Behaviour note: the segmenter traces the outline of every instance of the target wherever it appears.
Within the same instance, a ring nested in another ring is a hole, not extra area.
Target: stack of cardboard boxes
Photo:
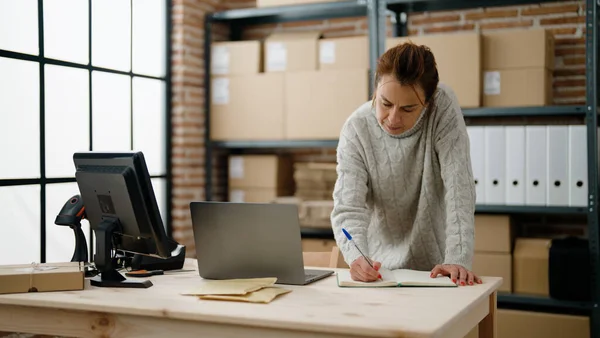
[[[527,29],[488,33],[478,33],[438,34],[410,37],[388,38],[386,42],[387,49],[410,40],[416,44],[428,46],[433,53],[438,67],[440,82],[447,84],[453,89],[462,108],[489,107],[505,107],[540,106],[552,104],[552,71],[554,67],[554,39],[552,33],[543,29]]]
[[[473,262],[473,269],[478,275],[502,277],[503,283],[499,290],[501,292],[528,295],[549,296],[548,268],[551,239],[541,238],[515,238],[510,215],[499,215],[477,214],[475,218],[475,252]]]
[[[211,140],[274,140],[337,139],[344,123],[351,113],[368,100],[369,85],[368,70],[368,42],[366,37],[353,37],[329,39],[322,39],[319,32],[273,33],[264,41],[215,42],[212,47],[211,69],[212,73],[210,126]]]
[[[312,228],[331,229],[331,214],[333,210],[333,200],[303,200],[297,197],[289,196],[285,196],[283,197],[278,197],[271,201],[271,202],[279,204],[292,204],[297,206],[298,210],[299,223],[302,228]]]
[[[303,227],[310,228],[316,228],[331,229],[331,215],[333,211],[333,200],[326,201],[328,200],[319,201],[321,200],[316,200],[314,201],[306,201],[302,202],[302,208],[300,214],[300,222]]]
[[[212,140],[282,140],[337,139],[345,121],[359,106],[369,100],[369,42],[366,36],[322,39],[320,32],[301,32],[275,33],[263,41],[216,42],[212,45],[211,68],[212,83],[210,89],[211,111],[210,134]],[[409,40],[429,47],[434,54],[442,83],[448,84],[455,92],[462,108],[486,107],[537,106],[552,104],[552,71],[554,67],[554,39],[552,33],[543,29],[528,29],[479,34],[475,32],[451,34],[439,34],[386,39],[387,49]]]
[[[499,289],[500,292],[512,292],[512,257],[511,253],[512,243],[512,233],[510,216],[506,215],[475,215],[475,252],[473,260],[473,271],[480,276],[494,276],[503,278],[503,283]]]
[[[505,280],[499,290],[500,293],[512,293],[523,295],[549,297],[549,255],[551,243],[551,239],[542,238],[513,238],[513,227],[509,215],[479,215],[475,215],[475,254],[473,264],[473,269],[479,276],[492,276],[501,277]],[[560,337],[585,338],[589,337],[589,317],[502,309],[497,309],[497,316],[498,338],[526,337],[531,338],[547,338]],[[477,326],[464,338],[478,338]],[[513,239],[515,248],[511,251]]]
[[[236,155],[229,157],[229,177],[228,181],[229,191],[229,201],[234,202],[265,203],[271,202],[279,196],[286,196],[292,194],[293,190],[293,180],[292,161],[291,157],[286,156],[266,155]]]
[[[484,79],[483,86],[483,106],[488,107],[535,106],[552,105],[553,94],[552,83],[554,64],[554,39],[551,32],[540,29],[530,30],[489,33],[483,34],[483,75]]]
[[[337,176],[335,163],[298,162],[294,164],[294,178],[296,189],[295,196],[303,200],[332,200],[333,190]]]

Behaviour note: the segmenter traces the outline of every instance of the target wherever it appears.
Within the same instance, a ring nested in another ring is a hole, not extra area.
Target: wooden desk
[[[496,291],[500,285],[502,278],[485,278],[482,285],[451,288],[338,288],[335,275],[306,286],[283,286],[294,290],[268,304],[256,304],[203,300],[178,293],[202,282],[198,274],[195,260],[187,260],[185,268],[195,269],[190,272],[172,272],[150,278],[155,285],[148,289],[95,288],[88,285],[84,291],[0,295],[0,331],[19,332],[64,336],[95,337],[255,337],[265,338],[286,337],[427,337],[462,338],[479,323],[480,338],[495,338]]]

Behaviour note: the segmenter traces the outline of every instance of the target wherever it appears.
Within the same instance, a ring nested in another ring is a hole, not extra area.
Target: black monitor
[[[76,172],[75,176],[91,228],[94,232],[96,240],[96,251],[93,260],[99,275],[90,280],[92,285],[103,287],[123,287],[146,288],[153,285],[149,280],[138,280],[128,279],[119,272],[114,259],[117,251],[167,259],[178,244],[168,238],[160,214],[143,154],[139,152],[109,153],[99,152],[78,152],[73,155]]]

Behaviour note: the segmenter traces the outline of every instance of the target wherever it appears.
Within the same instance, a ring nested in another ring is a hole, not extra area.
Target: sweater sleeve
[[[367,229],[371,216],[370,211],[367,207],[366,202],[368,190],[368,177],[367,168],[361,151],[361,147],[357,145],[358,139],[355,129],[350,123],[346,123],[341,133],[337,149],[337,177],[333,194],[334,206],[331,216],[331,221],[334,236],[348,266],[360,256],[360,252],[350,243],[342,232],[342,228],[349,232],[355,243],[368,256],[367,239]]]
[[[440,97],[441,101],[438,107],[440,116],[439,127],[435,136],[435,146],[437,155],[440,162],[441,172],[444,188],[444,196],[446,212],[445,224],[446,244],[444,264],[457,264],[472,270],[472,263],[474,247],[474,230],[475,188],[470,155],[470,142],[462,113],[455,96],[451,95]]]

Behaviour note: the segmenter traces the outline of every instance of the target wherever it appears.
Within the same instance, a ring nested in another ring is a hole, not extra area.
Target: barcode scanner
[[[68,226],[74,231],[75,239],[75,250],[71,262],[87,262],[88,260],[87,242],[84,234],[81,228],[81,220],[85,218],[86,216],[85,208],[82,199],[80,195],[74,195],[67,201],[60,211],[55,220],[55,224],[64,226]]]

